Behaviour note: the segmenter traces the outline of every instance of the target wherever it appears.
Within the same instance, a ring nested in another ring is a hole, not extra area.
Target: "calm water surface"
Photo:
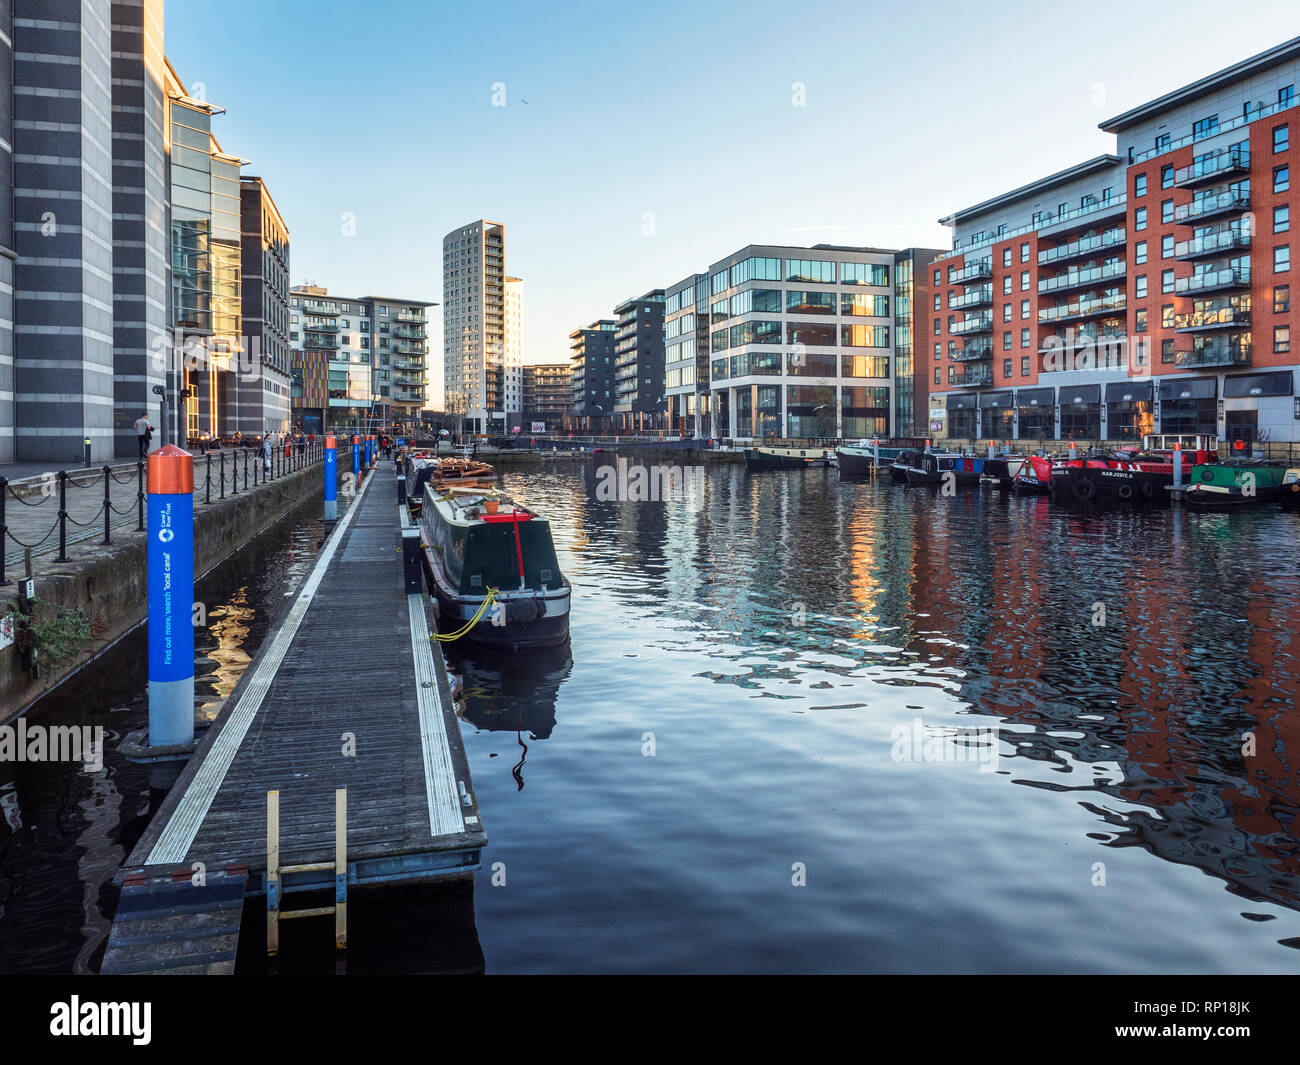
[[[1300,963],[1296,832],[1300,602],[1296,517],[1270,509],[1216,516],[1176,511],[1081,513],[1031,499],[841,482],[834,470],[749,475],[740,467],[711,468],[701,498],[659,503],[601,501],[594,464],[568,463],[504,477],[507,486],[552,520],[562,565],[575,583],[572,642],[560,652],[509,659],[451,645],[469,760],[490,840],[468,912],[488,971],[883,971],[1294,972]],[[21,827],[0,825],[0,967],[17,972],[94,967],[111,919],[104,888],[138,830],[148,786],[137,768],[112,764],[99,777],[25,768],[14,782]],[[207,600],[222,603],[200,657],[208,692],[228,691],[265,632],[267,616],[312,559],[320,528],[305,519],[255,548],[254,580],[230,579]],[[120,668],[77,696],[85,719],[133,728],[143,723],[142,676]],[[446,901],[412,906],[402,907],[402,935],[438,940]],[[373,968],[421,969],[406,953],[369,959]]]

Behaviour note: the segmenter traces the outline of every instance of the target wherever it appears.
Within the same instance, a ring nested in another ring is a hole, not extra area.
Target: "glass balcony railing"
[[[304,343],[305,347],[317,349],[337,350],[341,346],[338,337],[322,333],[314,335],[310,332],[305,334]]]
[[[1039,309],[1038,315],[1040,323],[1056,322],[1095,315],[1123,311],[1126,307],[1126,293],[1115,293],[1096,297],[1082,299],[1066,304]]]
[[[1185,368],[1218,367],[1228,366],[1235,367],[1251,365],[1251,338],[1249,333],[1233,337],[1215,338],[1206,343],[1194,345],[1190,350],[1178,351],[1174,354],[1176,365]]]
[[[961,321],[954,322],[949,331],[950,335],[957,336],[969,335],[984,332],[991,332],[993,325],[993,319],[991,314],[981,314],[983,315],[970,316]]]
[[[315,320],[304,320],[304,331],[338,333],[340,328],[338,322],[322,319]]]
[[[992,259],[983,259],[976,262],[968,264],[962,269],[954,272],[950,279],[951,284],[959,284],[982,280],[990,280],[992,276]]]
[[[1249,231],[1233,228],[1208,233],[1194,239],[1177,242],[1175,246],[1175,259],[1190,259],[1248,249],[1252,243]]]
[[[1065,351],[1073,351],[1085,346],[1113,347],[1116,343],[1128,340],[1124,329],[1091,330],[1067,328],[1062,335],[1054,335],[1042,338],[1038,352],[1043,353]]]
[[[951,356],[952,360],[962,362],[971,362],[991,358],[993,354],[993,345],[991,339],[985,340],[967,340],[962,349],[957,351]]]
[[[1189,187],[1218,180],[1236,173],[1248,172],[1250,167],[1250,155],[1247,149],[1233,148],[1215,152],[1196,160],[1190,165],[1177,168],[1174,172],[1173,183],[1175,187]]]
[[[985,305],[991,305],[993,301],[992,285],[982,285],[967,291],[961,295],[952,298],[949,304],[950,309],[956,310]]]
[[[1232,189],[1224,192],[1197,196],[1191,202],[1174,207],[1174,221],[1178,224],[1187,224],[1229,213],[1240,213],[1250,209],[1250,192],[1245,189]]]
[[[952,383],[956,387],[987,387],[993,384],[993,375],[991,371],[975,371],[956,376]]]
[[[1037,288],[1040,293],[1045,293],[1098,285],[1126,274],[1127,265],[1124,260],[1082,270],[1073,270],[1058,276],[1041,280]]]
[[[1178,296],[1246,288],[1250,287],[1251,272],[1249,266],[1200,271],[1188,277],[1177,278],[1175,282],[1175,292]]]
[[[1040,251],[1038,255],[1038,265],[1046,265],[1086,255],[1109,248],[1123,245],[1126,240],[1126,229],[1118,228],[1097,235],[1080,238],[1058,247]]]
[[[1175,330],[1188,332],[1193,331],[1223,329],[1233,327],[1248,327],[1250,323],[1250,310],[1229,305],[1225,306],[1213,307],[1175,315]]]

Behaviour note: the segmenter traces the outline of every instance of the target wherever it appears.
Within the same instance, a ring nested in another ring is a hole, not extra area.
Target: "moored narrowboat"
[[[1282,509],[1287,510],[1300,510],[1300,467],[1292,467],[1285,471],[1280,497]]]
[[[1283,495],[1283,484],[1287,470],[1282,463],[1263,460],[1240,460],[1220,463],[1203,463],[1193,467],[1183,499],[1188,505],[1206,507],[1224,507],[1276,501]]]
[[[568,637],[571,585],[559,568],[549,522],[506,495],[492,489],[453,487],[440,494],[427,484],[419,519],[425,558],[444,626],[475,642],[515,650],[554,645]]]
[[[744,448],[744,455],[747,468],[752,471],[763,471],[781,469],[804,469],[812,467],[823,468],[829,467],[831,459],[831,452],[828,448],[760,447]]]

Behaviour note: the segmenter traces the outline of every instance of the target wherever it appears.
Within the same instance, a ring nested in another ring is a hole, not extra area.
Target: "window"
[[[1030,318],[1030,300],[1026,299],[1021,301],[1021,311],[1020,316],[1022,320]]]
[[[1006,275],[1003,279],[1003,294],[1006,295],[1010,294],[1012,290],[1012,279],[1010,275]]]
[[[1003,350],[1011,350],[1012,346],[1011,339],[1011,331],[1004,331],[1002,335],[1002,344]]]
[[[1161,239],[1161,258],[1170,258],[1174,253],[1174,239],[1173,235],[1164,235]]]
[[[1289,147],[1289,124],[1283,124],[1274,127],[1272,131],[1273,137],[1273,150],[1275,153],[1287,150]]]
[[[1003,377],[1008,378],[1012,376],[1012,359],[1006,358],[1003,362]]]
[[[1161,171],[1161,188],[1169,188],[1173,186],[1173,173],[1174,169],[1172,165],[1165,165]]]
[[[1289,252],[1289,245],[1274,247],[1274,272],[1279,273],[1288,272],[1290,263]]]
[[[841,283],[867,285],[882,287],[889,285],[889,267],[884,264],[852,263],[841,263]]]
[[[1020,247],[1020,261],[1024,263],[1029,261],[1030,253],[1030,246],[1028,242],[1023,242]]]
[[[1283,166],[1275,167],[1273,173],[1273,190],[1275,193],[1289,190],[1289,166]]]
[[[1290,305],[1289,300],[1289,285],[1275,286],[1273,292],[1273,307],[1274,313],[1288,313]]]
[[[1175,362],[1176,358],[1174,343],[1172,337],[1161,341],[1161,360],[1163,364],[1171,364]]]
[[[1003,267],[1011,267],[1011,248],[1008,247],[1003,250]]]
[[[1289,326],[1276,326],[1273,331],[1273,351],[1276,353],[1286,353],[1290,352]]]
[[[1021,359],[1020,375],[1023,377],[1028,377],[1030,372],[1030,356],[1023,356]]]
[[[1161,202],[1161,219],[1162,223],[1168,223],[1173,221],[1174,215],[1174,202],[1171,198]]]
[[[941,282],[941,270],[936,268],[933,272],[933,281],[934,285],[938,286]]]
[[[1010,303],[1005,303],[1002,308],[1003,312],[1002,319],[1005,322],[1010,322],[1012,319],[1012,308]]]
[[[1147,195],[1147,175],[1144,173],[1135,176],[1134,183],[1134,197],[1141,197]]]
[[[933,331],[934,335],[940,335],[941,331],[941,318],[935,317],[933,321]]]
[[[1168,150],[1170,143],[1170,134],[1159,134],[1155,139],[1155,148],[1158,154]]]
[[[1162,294],[1172,293],[1175,289],[1175,271],[1171,269],[1162,270],[1161,281],[1161,290]]]
[[[1030,287],[1030,276],[1029,271],[1021,271],[1020,287],[1022,291],[1027,291]]]
[[[1212,135],[1217,132],[1219,124],[1217,114],[1214,114],[1195,121],[1193,127],[1193,140],[1199,140]]]
[[[1141,231],[1147,228],[1147,207],[1138,207],[1135,212],[1135,229]]]
[[[1148,293],[1148,280],[1146,275],[1138,275],[1135,279],[1135,298],[1141,298],[1146,297]]]
[[[941,368],[936,366],[934,370],[934,385],[941,385]]]
[[[941,299],[940,295],[936,293],[933,298],[934,310],[939,310],[941,306]]]
[[[1147,241],[1138,241],[1135,247],[1135,263],[1140,265],[1147,262]]]
[[[1282,205],[1274,207],[1273,216],[1273,232],[1278,233],[1289,231],[1289,205]]]
[[[1021,348],[1026,348],[1030,346],[1030,328],[1023,328],[1021,331],[1021,340],[1020,344]]]
[[[1161,311],[1161,324],[1164,329],[1174,329],[1174,304],[1167,304],[1162,306]]]
[[[1137,332],[1142,333],[1147,332],[1148,328],[1148,313],[1146,309],[1138,309],[1135,313],[1135,328]]]
[[[1278,89],[1278,103],[1280,107],[1288,106],[1294,98],[1294,85],[1289,85]]]
[[[942,347],[941,343],[937,342],[934,345],[934,357],[936,361],[940,360],[942,357]]]
[[[788,259],[786,263],[786,280],[793,282],[812,282],[833,283],[835,279],[835,263],[830,261]],[[848,266],[865,264],[845,264]]]

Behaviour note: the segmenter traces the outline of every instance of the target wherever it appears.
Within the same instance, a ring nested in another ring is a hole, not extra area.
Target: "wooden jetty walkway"
[[[399,510],[391,466],[371,472],[324,544],[318,559],[119,873],[122,895],[101,972],[233,972],[242,898],[267,894],[268,792],[278,791],[280,897],[297,892],[342,889],[336,880],[335,791],[346,788],[346,886],[352,887],[424,880],[474,871],[486,843],[440,651],[430,643],[433,616],[427,595],[404,592],[400,540],[404,509]]]

